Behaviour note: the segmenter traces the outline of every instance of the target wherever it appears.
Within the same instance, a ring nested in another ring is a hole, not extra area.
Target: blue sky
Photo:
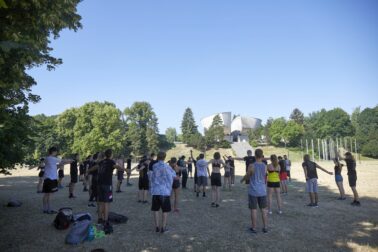
[[[323,108],[330,109],[340,106],[350,114],[356,106],[369,107],[378,105],[378,1],[368,0],[255,1],[249,0],[230,1],[226,0],[158,1],[154,0],[114,1],[87,0],[80,3],[78,10],[82,18],[83,28],[76,33],[65,29],[58,40],[52,41],[53,55],[63,59],[63,64],[50,73],[43,68],[33,69],[29,71],[39,84],[32,91],[42,97],[42,101],[30,107],[31,115],[42,113],[49,115],[58,114],[68,108],[80,106],[89,101],[109,101],[115,103],[122,110],[136,101],[147,101],[151,103],[159,119],[159,128],[162,133],[168,127],[179,128],[185,107],[191,107],[199,125],[201,118],[216,112],[229,111],[239,114],[253,116],[265,120],[270,117],[288,117],[294,108],[298,107],[306,114]]]

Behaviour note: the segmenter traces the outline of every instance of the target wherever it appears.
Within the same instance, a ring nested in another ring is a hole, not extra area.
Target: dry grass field
[[[289,194],[284,196],[284,215],[272,214],[269,218],[269,234],[252,234],[247,231],[250,224],[249,211],[247,207],[247,191],[245,185],[237,183],[231,192],[222,191],[222,203],[220,209],[210,208],[211,198],[196,198],[191,189],[180,192],[180,214],[169,214],[170,232],[163,235],[154,233],[153,220],[149,205],[144,205],[136,202],[137,178],[135,173],[133,179],[134,187],[123,187],[124,193],[116,194],[110,210],[129,216],[128,224],[114,226],[114,233],[104,238],[74,246],[67,245],[63,242],[68,231],[58,231],[51,224],[55,216],[42,214],[41,209],[42,194],[36,194],[37,170],[21,169],[14,171],[12,176],[0,176],[0,203],[5,204],[9,198],[13,197],[22,201],[23,205],[19,208],[0,207],[0,251],[90,251],[100,247],[108,251],[378,251],[378,161],[366,161],[358,165],[358,188],[361,198],[362,207],[350,206],[351,192],[346,180],[344,184],[348,197],[347,201],[337,201],[338,193],[333,176],[319,171],[320,196],[319,208],[309,208],[304,205],[309,201],[304,189],[303,172],[299,162],[294,164],[292,170],[293,181],[289,186]],[[53,195],[52,204],[55,209],[66,206],[72,207],[74,212],[87,211],[96,216],[95,209],[87,207],[88,194],[81,191],[83,187],[79,183],[76,191],[77,199],[68,199],[68,187],[63,189]],[[237,182],[245,169],[243,163],[239,162],[237,166]],[[332,162],[320,163],[329,170],[333,169]],[[70,177],[66,175],[64,183],[68,183]],[[190,189],[194,180],[189,180]]]

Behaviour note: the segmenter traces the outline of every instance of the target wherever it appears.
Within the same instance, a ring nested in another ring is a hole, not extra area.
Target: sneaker
[[[132,186],[134,184],[128,183],[127,182],[127,186]]]
[[[249,231],[253,234],[257,234],[257,231],[253,228],[249,228]]]
[[[315,205],[312,203],[310,203],[305,206],[309,207],[313,207]]]
[[[104,225],[104,230],[105,234],[109,234],[113,233],[113,227],[108,223]]]
[[[173,213],[174,212],[175,213],[179,213],[179,209],[174,209]]]
[[[142,203],[142,201],[140,200],[136,201],[139,203]]]
[[[207,194],[203,193],[203,197],[206,197],[206,195]]]
[[[271,216],[272,215],[272,211],[269,210],[268,212]]]
[[[159,233],[160,232],[160,228],[158,227],[156,227],[155,230],[156,233]]]
[[[318,208],[319,206],[316,202],[315,204],[314,202],[313,207]]]
[[[361,206],[361,203],[359,201],[355,201],[354,207],[355,206]]]
[[[57,214],[57,211],[51,210],[46,211],[47,214]]]
[[[75,198],[77,197],[73,195],[69,195],[70,200],[71,199]]]
[[[264,234],[268,233],[268,229],[267,228],[263,228],[262,231]]]
[[[214,203],[215,202],[211,203],[211,207],[215,207],[217,205]]]
[[[88,206],[89,207],[95,207],[97,206],[93,203],[89,203]]]
[[[89,189],[85,188],[84,187],[83,192],[88,192],[88,190]]]
[[[199,193],[197,191],[196,196],[197,197],[199,197]]]
[[[280,209],[278,212],[279,215],[282,215],[282,211]]]
[[[117,190],[116,193],[121,193],[122,191],[121,190]]]
[[[217,208],[221,206],[219,204],[215,204],[216,209]]]

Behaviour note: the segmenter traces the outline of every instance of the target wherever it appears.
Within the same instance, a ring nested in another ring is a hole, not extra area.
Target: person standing
[[[334,160],[335,168],[334,166],[335,181],[338,187],[340,194],[340,198],[339,196],[338,200],[346,200],[344,187],[343,184],[342,170],[343,164],[340,163],[337,158]]]
[[[139,172],[139,181],[138,185],[139,189],[138,194],[138,202],[141,203],[148,203],[147,198],[147,193],[149,189],[149,181],[148,177],[149,165],[150,160],[146,158],[148,157],[147,156],[143,156],[143,157],[140,161],[137,167],[137,171]]]
[[[190,156],[187,163],[188,171],[188,176],[189,174],[190,179],[193,179],[193,160]]]
[[[199,156],[199,159],[196,164],[197,164],[197,179],[198,177],[197,186],[197,197],[199,197],[199,195],[201,187],[202,187],[202,196],[205,197],[206,197],[206,187],[208,183],[208,176],[210,176],[210,172],[208,166],[208,162],[204,159],[204,155],[202,152]]]
[[[223,188],[226,189],[227,185],[230,192],[231,190],[231,169],[233,169],[232,165],[231,156],[227,157],[225,156],[223,157],[225,162],[224,170],[225,168],[224,177],[224,183]]]
[[[178,213],[179,212],[178,205],[179,200],[180,184],[180,179],[176,180],[174,180],[172,185],[173,193],[172,191],[173,200],[174,212]],[[176,177],[180,178],[181,174],[181,170],[179,166],[177,164],[177,159],[174,157],[172,157],[169,162],[169,164],[172,170],[175,172],[176,176]]]
[[[252,225],[250,229],[249,229],[251,233],[256,234],[257,214],[257,206],[259,206],[262,217],[263,227],[262,232],[267,234],[268,230],[267,225],[268,225],[266,187],[265,181],[266,171],[266,166],[263,162],[263,151],[260,149],[256,149],[255,152],[256,162],[252,163],[249,167],[247,172],[240,182],[249,181],[248,192],[249,204],[249,208],[251,211],[251,219]]]
[[[318,207],[318,186],[317,179],[318,181],[317,169],[319,169],[331,175],[333,175],[333,173],[328,171],[320,166],[314,162],[310,160],[310,155],[306,154],[303,159],[304,161],[302,164],[306,180],[306,189],[309,194],[310,199],[310,203],[306,206],[313,207]]]
[[[78,181],[78,163],[80,159],[80,155],[78,154],[74,154],[74,158],[73,160],[70,164],[70,178],[71,180],[69,186],[69,199],[76,198],[76,196],[74,196],[74,192],[75,186]]]
[[[359,196],[357,191],[356,188],[357,175],[356,168],[356,162],[354,157],[350,152],[346,152],[345,155],[344,159],[340,157],[341,160],[345,160],[348,172],[347,174],[348,176],[348,181],[351,188],[353,192],[354,198],[353,203],[352,201],[351,205],[356,206],[361,206],[361,204],[359,200]]]
[[[119,159],[116,160],[117,165],[123,169],[117,169],[117,184],[116,193],[121,193],[121,187],[124,177],[125,168],[124,161],[124,157],[122,154]]]
[[[194,192],[197,193],[197,188],[199,191],[198,187],[198,183],[197,168],[197,162],[199,159],[199,157],[196,158],[198,159],[194,159],[193,155],[193,151],[191,150],[190,149],[191,159],[194,166]]]
[[[157,158],[157,162],[153,165],[152,169],[151,178],[151,186],[152,204],[151,209],[154,213],[154,217],[155,231],[157,232],[164,233],[168,231],[167,226],[167,222],[168,214],[171,210],[170,196],[172,192],[172,188],[173,182],[180,179],[176,176],[176,172],[167,164],[164,161],[166,157],[166,152],[159,152]],[[159,216],[160,208],[162,212],[161,217]]]
[[[278,213],[282,215],[282,202],[280,192],[280,178],[279,176],[281,168],[278,162],[277,156],[275,155],[271,155],[271,163],[267,167],[268,176],[267,180],[268,196],[268,210],[269,214],[272,214],[272,199],[273,193],[275,194],[277,201],[278,209]]]
[[[125,185],[129,186],[132,186],[131,182],[130,184],[131,170],[132,157],[130,154],[127,160],[126,173],[127,177],[126,180],[127,184]]]
[[[278,158],[279,162],[278,162],[280,167],[280,171],[279,175],[280,179],[281,191],[282,194],[286,194],[288,193],[287,184],[287,177],[286,166],[286,162],[280,155]]]
[[[48,151],[48,155],[45,159],[45,170],[44,175],[43,190],[42,190],[44,194],[43,199],[43,213],[49,214],[53,214],[57,213],[57,212],[51,209],[51,194],[58,191],[57,172],[57,167],[62,166],[71,162],[73,161],[69,159],[63,160],[57,157],[58,153],[58,149],[55,147],[51,147]]]
[[[220,169],[224,167],[225,163],[221,160],[221,156],[219,152],[215,152],[212,160],[210,160],[208,164],[212,165],[211,179],[212,193],[212,200],[211,207],[215,207],[217,208],[219,207],[220,199],[220,187],[222,186]]]
[[[183,156],[178,160],[177,166],[178,165],[181,171],[182,177],[182,188],[185,189],[187,188],[188,172],[187,168],[187,164],[185,160],[185,158],[187,157]]]
[[[38,173],[39,180],[37,186],[37,193],[42,193],[42,189],[44,177],[45,163],[45,158],[41,158],[40,161],[39,165],[37,169],[38,171],[39,169],[39,175]]]
[[[284,155],[284,158],[286,166],[287,177],[289,178],[289,182],[291,182],[291,172],[290,174],[291,168],[291,162],[288,158],[287,155]]]

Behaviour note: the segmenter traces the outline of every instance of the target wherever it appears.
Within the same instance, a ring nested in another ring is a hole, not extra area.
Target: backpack
[[[69,227],[73,217],[72,208],[62,208],[60,209],[59,209],[58,213],[55,218],[53,223],[56,229],[57,228],[59,230],[63,230],[68,228]]]
[[[91,221],[89,220],[81,220],[83,221],[78,221],[73,224],[70,230],[65,239],[66,244],[77,245],[81,243],[86,240],[88,235],[88,231],[91,225]]]
[[[128,221],[128,217],[127,217],[123,215],[112,212],[109,212],[108,218],[109,222],[113,223],[114,224],[119,224],[126,223]]]
[[[92,219],[91,214],[86,212],[82,212],[80,213],[74,214],[72,218],[72,221],[75,222],[84,220],[88,220],[91,221]]]

